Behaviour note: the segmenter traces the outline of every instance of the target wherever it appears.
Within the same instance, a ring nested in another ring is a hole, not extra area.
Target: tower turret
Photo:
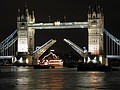
[[[95,4],[95,5],[92,9],[91,16],[92,14],[91,19],[89,13],[88,14],[88,51],[91,52],[91,55],[99,55],[97,56],[102,55],[103,51],[103,34],[104,22],[103,13],[100,12],[102,12],[101,9],[100,5]]]
[[[91,7],[89,5],[88,15],[88,19],[91,19]]]
[[[23,12],[24,17],[24,21],[28,22],[29,20],[29,12],[27,6],[27,4],[25,4],[24,13]]]
[[[33,12],[32,12],[31,16],[28,9],[27,4],[25,4],[25,7],[22,14],[22,11],[21,13],[19,8],[18,13],[17,22],[18,36],[18,53],[21,53],[25,55],[30,54],[34,51],[34,38],[35,30],[29,27],[29,24],[35,23],[35,17]]]
[[[17,20],[18,23],[20,20],[20,9],[18,9]]]
[[[34,11],[32,11],[32,22],[35,22],[35,18]]]

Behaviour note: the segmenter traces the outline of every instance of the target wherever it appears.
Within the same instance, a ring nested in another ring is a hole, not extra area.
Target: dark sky
[[[26,2],[30,11],[34,10],[35,12],[36,22],[48,22],[48,16],[51,16],[51,22],[53,22],[57,20],[63,21],[64,23],[64,16],[66,16],[66,20],[69,21],[87,21],[87,14],[89,5],[94,6],[96,0],[1,0],[0,5],[0,42],[3,40],[13,32],[16,28],[17,9],[19,9],[23,10]],[[63,38],[67,38],[71,40],[81,47],[86,46],[87,48],[87,29],[67,29],[65,30],[36,30],[35,38],[35,44],[38,46],[43,44],[52,38],[57,40],[58,41],[57,43],[53,45],[51,49],[55,49],[57,53],[58,52],[68,52],[72,50],[71,47],[64,42],[63,43]],[[119,35],[120,35],[119,31],[120,13],[119,7],[120,9],[119,0],[98,0],[98,3],[102,6],[104,10],[105,22],[105,28],[116,37],[119,39],[120,39]]]

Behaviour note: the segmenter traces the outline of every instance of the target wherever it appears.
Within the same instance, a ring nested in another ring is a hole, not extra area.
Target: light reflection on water
[[[33,67],[14,67],[14,70],[12,69],[0,72],[0,90],[69,90],[98,90],[96,89],[105,90],[119,90],[120,86],[120,71],[108,72],[81,72],[76,70],[76,68],[66,68],[48,69],[33,69]]]

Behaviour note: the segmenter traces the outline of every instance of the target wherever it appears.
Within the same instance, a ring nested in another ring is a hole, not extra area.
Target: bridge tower
[[[16,45],[18,45],[17,49],[18,47],[17,53],[18,51],[18,55],[25,55],[32,54],[32,53],[34,50],[34,40],[35,30],[29,27],[28,26],[29,23],[35,23],[34,11],[33,10],[31,15],[30,15],[26,4],[23,12],[20,11],[20,9],[18,9],[17,23],[18,37],[18,44]]]
[[[103,43],[104,45],[103,40],[103,35],[104,21],[104,17],[102,7],[101,9],[100,5],[95,4],[95,5],[92,9],[89,5],[88,16],[88,53],[89,51],[91,56],[96,56],[98,60],[100,57],[101,56],[103,56],[104,47]]]

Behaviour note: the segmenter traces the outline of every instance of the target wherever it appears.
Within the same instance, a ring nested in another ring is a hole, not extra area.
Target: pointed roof
[[[29,16],[29,11],[28,10],[27,3],[25,3],[24,14],[24,16]]]
[[[91,14],[92,11],[90,6],[89,4],[88,14]]]

